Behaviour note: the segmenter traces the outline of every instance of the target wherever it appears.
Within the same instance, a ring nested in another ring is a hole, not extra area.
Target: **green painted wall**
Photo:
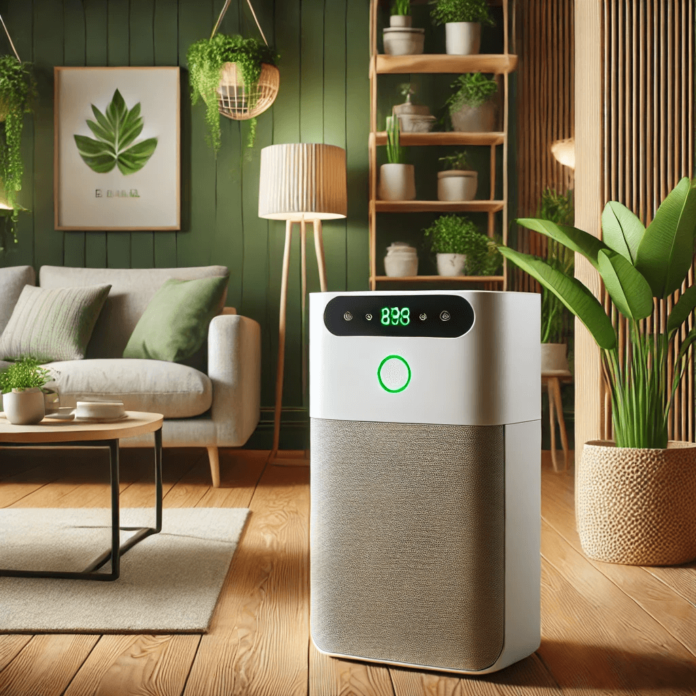
[[[0,9],[22,59],[34,62],[40,93],[34,116],[27,118],[23,150],[25,180],[20,202],[31,211],[22,215],[18,228],[19,243],[10,256],[0,257],[0,265],[20,264],[143,268],[224,264],[231,270],[228,304],[261,323],[263,334],[263,423],[249,445],[268,446],[274,396],[280,280],[284,233],[283,223],[270,223],[257,217],[259,149],[272,143],[321,142],[347,149],[349,212],[347,221],[327,223],[324,229],[329,290],[366,290],[368,273],[368,180],[369,82],[368,0],[254,0],[253,4],[268,39],[280,54],[281,89],[274,107],[259,118],[256,150],[244,156],[248,125],[223,119],[223,147],[216,160],[205,143],[203,107],[190,107],[185,54],[189,44],[210,34],[223,0],[0,0]],[[53,224],[53,67],[57,65],[127,66],[182,65],[182,230],[178,232],[55,232]],[[306,414],[302,409],[299,247],[296,241],[290,283],[289,321],[284,405],[286,409],[282,446],[302,447]],[[245,0],[233,0],[220,30],[224,32],[258,36]],[[317,270],[310,252],[309,290],[318,290]],[[3,37],[2,52],[10,52]]]

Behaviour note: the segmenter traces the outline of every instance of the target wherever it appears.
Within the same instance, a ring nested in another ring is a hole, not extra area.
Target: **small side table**
[[[542,386],[547,388],[549,407],[550,437],[551,455],[554,471],[560,471],[557,455],[556,444],[556,420],[558,424],[564,457],[564,463],[563,470],[567,469],[569,461],[569,450],[567,434],[563,413],[561,394],[561,382],[567,383],[572,382],[572,374],[566,370],[550,370],[542,372]]]
[[[59,446],[101,448],[109,450],[112,526],[112,538],[111,549],[105,552],[84,571],[68,572],[0,569],[0,576],[15,577],[75,579],[110,581],[116,580],[120,573],[120,557],[136,544],[151,535],[159,533],[162,528],[162,415],[138,412],[127,412],[128,418],[120,421],[109,423],[45,420],[37,425],[28,426],[12,425],[5,419],[0,419],[0,447],[34,447]],[[147,433],[154,433],[155,457],[155,526],[143,528],[120,527],[119,439],[138,436]],[[137,532],[126,543],[120,544],[120,529]],[[110,560],[112,565],[110,574],[97,571]]]

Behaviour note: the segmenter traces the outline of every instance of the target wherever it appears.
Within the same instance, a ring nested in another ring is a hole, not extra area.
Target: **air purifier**
[[[310,535],[311,635],[317,649],[332,656],[415,668],[471,674],[494,672],[533,653],[540,645],[540,303],[538,294],[476,291],[317,293],[310,297],[311,522]]]

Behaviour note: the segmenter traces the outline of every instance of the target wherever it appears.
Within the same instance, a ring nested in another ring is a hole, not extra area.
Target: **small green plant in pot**
[[[27,425],[39,423],[45,417],[45,400],[42,388],[52,379],[50,371],[40,366],[35,358],[25,357],[10,365],[0,373],[0,390],[3,395],[3,408],[8,421],[15,425]]]
[[[401,146],[400,135],[400,124],[398,116],[391,116],[386,119],[387,142],[386,147],[387,163],[380,166],[379,189],[379,199],[396,201],[401,200],[412,200],[416,198],[415,177],[414,166],[405,162],[405,149]]]
[[[393,0],[391,8],[390,23],[390,27],[403,28],[412,27],[411,5],[410,0]]]
[[[436,254],[439,275],[449,277],[461,276],[465,268],[468,275],[492,275],[500,264],[501,257],[494,242],[479,231],[475,223],[467,217],[452,214],[439,216],[432,225],[424,230],[424,235],[429,238],[431,251]]]
[[[481,25],[494,26],[495,23],[491,14],[488,0],[436,0],[431,13],[431,18],[436,25],[444,24],[446,29],[446,53],[454,55],[469,55],[478,54],[480,50],[481,34]]]
[[[497,112],[496,105],[496,100],[498,93],[498,84],[494,76],[487,77],[481,73],[468,73],[458,77],[451,86],[454,91],[446,103],[452,123],[453,130],[459,132],[491,132],[495,130]]]
[[[461,151],[438,159],[441,164],[441,170],[438,174],[438,201],[470,201],[475,199],[478,181],[478,172],[472,169],[468,159],[468,152]]]
[[[24,114],[30,112],[33,99],[37,93],[31,65],[20,61],[15,56],[7,55],[0,58],[0,182],[4,192],[4,200],[0,202],[0,214],[3,218],[0,222],[0,251],[7,249],[9,243],[16,243],[15,228],[19,213],[22,209],[17,200],[17,194],[21,190],[23,173],[23,164],[20,153]]]
[[[278,73],[276,66],[277,56],[270,47],[252,37],[246,39],[239,35],[228,36],[223,34],[218,34],[210,39],[200,40],[189,47],[187,55],[192,101],[194,105],[201,99],[205,104],[209,143],[217,154],[221,144],[221,132],[220,123],[221,113],[237,120],[250,120],[249,147],[253,147],[256,130],[256,117],[271,106],[277,93]],[[275,91],[269,88],[275,83]]]
[[[684,442],[668,443],[668,423],[675,392],[687,368],[689,348],[696,339],[696,328],[688,332],[675,356],[670,355],[673,341],[696,308],[696,287],[688,288],[678,299],[664,323],[643,321],[653,314],[654,300],[663,301],[681,288],[692,266],[696,225],[696,189],[690,179],[684,177],[662,203],[647,229],[638,217],[619,202],[609,202],[602,213],[602,240],[576,228],[539,219],[522,219],[517,222],[584,256],[600,275],[612,306],[607,311],[586,286],[540,259],[501,246],[500,252],[560,299],[567,309],[586,327],[600,348],[605,381],[611,395],[614,442],[593,441],[585,444],[576,480],[576,508],[578,529],[583,549],[589,557],[608,562],[647,565],[666,565],[686,562],[696,557],[696,445]],[[625,320],[628,329],[625,343],[620,344],[611,317],[619,315]]]

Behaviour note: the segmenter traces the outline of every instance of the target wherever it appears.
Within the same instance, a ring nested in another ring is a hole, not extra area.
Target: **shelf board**
[[[436,275],[432,276],[418,275],[420,276],[402,277],[376,276],[375,279],[378,282],[460,282],[471,283],[494,282],[504,282],[504,276],[458,276],[448,277]]]
[[[495,200],[451,201],[424,201],[420,200],[404,201],[392,201],[376,200],[375,205],[376,212],[393,213],[436,212],[497,212],[503,209],[505,201]]]
[[[427,146],[470,145],[490,146],[502,144],[506,135],[502,132],[450,132],[408,133],[400,132],[400,141],[402,146]],[[376,145],[386,145],[387,139],[387,133],[383,131],[375,133]]]
[[[513,72],[517,66],[517,56],[510,54],[484,54],[463,56],[442,54],[426,54],[397,56],[378,54],[376,58],[376,73],[381,74],[436,73],[465,73],[478,72],[500,74]]]

